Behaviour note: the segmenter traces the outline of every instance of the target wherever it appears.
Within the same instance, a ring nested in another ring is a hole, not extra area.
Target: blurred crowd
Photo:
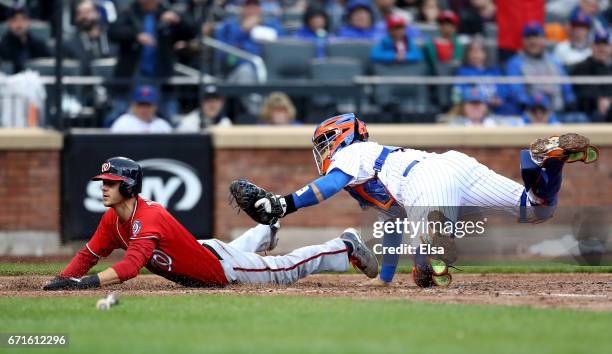
[[[387,122],[411,121],[412,114],[434,117],[430,120],[455,125],[510,125],[612,122],[612,85],[598,84],[596,78],[586,84],[553,83],[545,79],[572,76],[607,76],[612,74],[612,46],[609,32],[612,16],[607,0],[524,0],[310,0],[137,0],[131,1],[97,0],[64,1],[65,16],[60,30],[53,26],[58,0],[0,1],[0,55],[2,71],[9,75],[36,68],[43,58],[54,57],[57,33],[63,32],[63,56],[76,64],[72,75],[112,77],[117,83],[78,90],[80,105],[94,107],[98,125],[120,132],[146,132],[195,131],[213,125],[227,126],[238,123],[294,125],[316,121],[343,110],[343,99],[297,98],[278,92],[228,97],[222,90],[223,85],[202,85],[196,97],[185,99],[183,93],[195,91],[168,85],[164,79],[177,75],[177,65],[215,78],[216,82],[243,85],[262,83],[255,65],[241,56],[211,48],[203,44],[202,38],[213,38],[243,51],[263,58],[268,70],[268,83],[322,79],[315,75],[315,68],[332,68],[325,74],[349,80],[356,75],[402,76],[407,75],[503,78],[507,76],[542,77],[537,83],[495,83],[489,81],[441,86],[419,84],[417,89],[376,91],[368,97],[363,110]],[[295,57],[304,59],[308,66],[300,65]]]

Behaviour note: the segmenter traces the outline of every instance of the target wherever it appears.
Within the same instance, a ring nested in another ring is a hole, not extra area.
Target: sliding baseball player
[[[141,268],[145,267],[152,272],[180,284],[191,287],[212,286],[224,286],[231,283],[256,283],[289,284],[309,275],[325,271],[346,272],[350,263],[372,279],[378,275],[378,264],[375,256],[362,242],[356,230],[347,228],[339,237],[322,244],[300,248],[284,256],[262,256],[256,253],[275,248],[278,225],[259,225],[250,229],[234,241],[226,243],[216,239],[197,240],[169,213],[161,205],[142,198],[138,195],[142,185],[142,169],[134,160],[116,156],[103,163],[101,173],[91,179],[102,181],[101,191],[104,205],[108,208],[92,238],[74,257],[65,269],[45,286],[43,290],[65,290],[98,288],[126,281],[137,276]],[[101,258],[109,256],[115,249],[126,249],[125,257],[119,262],[97,274],[84,276]]]

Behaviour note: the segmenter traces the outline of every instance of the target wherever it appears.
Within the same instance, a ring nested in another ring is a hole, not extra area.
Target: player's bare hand
[[[156,46],[156,41],[154,37],[147,33],[139,33],[137,37],[137,42],[142,45],[147,46]]]
[[[166,11],[161,15],[160,20],[163,22],[172,25],[174,25],[180,22],[180,17],[176,12],[172,11]]]

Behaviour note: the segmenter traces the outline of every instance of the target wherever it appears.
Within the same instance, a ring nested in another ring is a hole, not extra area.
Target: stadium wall
[[[0,129],[0,255],[46,254],[66,252],[60,242],[60,187],[62,135],[54,131]],[[567,132],[578,132],[591,137],[593,143],[601,147],[602,153],[598,163],[586,169],[570,167],[566,169],[561,205],[612,205],[612,126],[591,124],[520,128],[445,127],[428,125],[369,126],[371,140],[390,145],[405,146],[439,152],[455,149],[474,157],[494,170],[519,182],[518,152],[537,137]],[[310,141],[314,126],[286,127],[239,126],[230,128],[214,128],[212,132],[215,151],[214,164],[214,228],[216,237],[229,241],[253,223],[244,213],[237,214],[228,204],[228,185],[234,179],[244,177],[276,193],[291,193],[318,176],[312,157]],[[345,192],[319,206],[306,209],[287,218],[283,224],[284,234],[295,243],[281,240],[280,251],[301,245],[331,238],[347,226],[359,225],[362,214],[357,205]]]
[[[64,139],[60,133],[36,129],[23,130],[0,129],[0,255],[40,255],[60,252],[61,246],[59,241],[60,223],[60,179],[61,151]]]

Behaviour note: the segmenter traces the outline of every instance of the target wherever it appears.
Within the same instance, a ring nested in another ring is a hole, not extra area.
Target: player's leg
[[[270,226],[261,224],[249,229],[237,238],[229,243],[232,247],[244,252],[260,252],[269,251],[275,248],[278,242],[276,235],[280,227],[280,223],[278,222],[275,224]],[[208,240],[198,240],[201,245]]]
[[[589,139],[576,134],[566,134],[559,137],[554,137],[547,139],[538,139],[531,145],[529,150],[522,150],[520,159],[521,163],[521,173],[524,185],[519,184],[508,178],[498,174],[467,155],[454,151],[449,152],[441,155],[448,166],[453,166],[457,173],[462,196],[461,205],[495,208],[500,208],[515,214],[521,214],[521,218],[527,221],[543,220],[551,216],[557,201],[557,195],[560,190],[562,178],[562,170],[565,163],[581,161],[588,163],[594,162],[598,156],[598,150],[589,144]],[[530,208],[528,217],[525,212],[525,207],[538,206],[538,208]]]
[[[259,252],[268,251],[274,249],[278,242],[276,235],[280,227],[280,223],[277,223],[269,226],[260,224],[248,230],[234,240],[229,243],[231,246],[244,252]]]
[[[409,235],[411,245],[416,247],[416,253],[414,257],[413,276],[416,284],[422,287],[437,285],[448,286],[451,281],[451,277],[448,273],[448,265],[456,261],[456,249],[452,230],[452,225],[448,225],[457,219],[459,207],[461,203],[461,190],[456,169],[440,159],[429,159],[422,162],[413,169],[405,183],[405,195],[412,196],[406,205],[408,220],[414,223],[426,223],[425,230],[421,228]],[[424,254],[421,250],[421,244],[443,249],[443,254],[434,255]],[[438,264],[442,267],[434,266]]]
[[[320,245],[309,246],[297,249],[285,256],[261,256],[255,253],[244,252],[230,245],[217,240],[207,240],[206,243],[214,248],[222,258],[222,263],[228,279],[240,283],[259,283],[290,284],[309,275],[327,271],[344,272],[348,269],[349,262],[357,256],[365,266],[369,266],[370,276],[376,276],[378,269],[378,265],[375,257],[360,240],[353,232],[347,230],[342,236]]]

